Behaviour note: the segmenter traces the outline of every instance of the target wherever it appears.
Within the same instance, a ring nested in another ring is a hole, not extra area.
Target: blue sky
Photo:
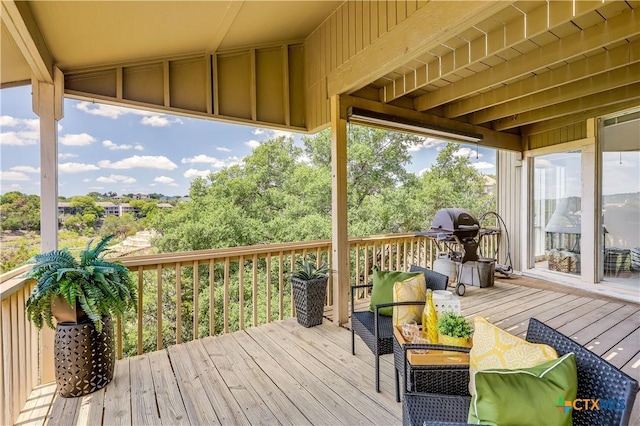
[[[91,192],[142,193],[161,193],[165,195],[187,195],[192,178],[217,171],[226,166],[238,163],[262,142],[279,135],[291,135],[301,145],[301,135],[243,125],[235,125],[213,121],[150,112],[101,104],[64,99],[64,118],[60,120],[58,129],[59,195],[67,197]],[[31,86],[24,86],[0,90],[0,192],[19,191],[30,194],[39,194],[39,119],[31,110]],[[420,173],[433,163],[443,142],[426,138],[423,145],[412,150],[412,163],[406,167],[409,171]],[[481,147],[476,160],[476,146],[462,146],[458,154],[469,156],[472,162],[484,174],[495,174],[495,150]]]

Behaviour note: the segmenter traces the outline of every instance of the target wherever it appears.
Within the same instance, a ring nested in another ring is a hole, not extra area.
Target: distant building
[[[168,203],[158,203],[157,206],[159,208],[173,208],[173,205],[172,205]]]
[[[133,207],[128,203],[123,203],[119,205],[119,216],[121,217],[125,214],[129,213],[135,215],[139,213],[139,208]]]
[[[99,206],[103,207],[105,210],[105,216],[118,216],[120,215],[119,210],[120,212],[119,206],[115,204],[112,202],[97,202],[96,204]]]
[[[69,214],[75,214],[76,212],[76,208],[71,206],[71,202],[58,202],[58,215]]]

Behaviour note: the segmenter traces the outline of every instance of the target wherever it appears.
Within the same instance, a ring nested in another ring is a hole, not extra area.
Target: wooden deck
[[[327,321],[321,326],[305,329],[290,319],[231,334],[207,338],[117,362],[115,378],[106,388],[86,397],[67,399],[54,396],[54,385],[44,386],[33,392],[17,424],[104,425],[128,424],[192,424],[401,424],[401,404],[395,403],[392,355],[383,356],[381,364],[381,394],[374,391],[373,355],[357,337],[356,357],[350,354],[350,332]],[[516,285],[517,280],[497,281],[494,287],[485,289],[469,288],[462,300],[463,313],[468,316],[481,315],[514,334],[525,333],[529,318],[535,317],[573,338],[635,378],[640,380],[640,305]],[[630,425],[640,424],[640,403],[637,399]]]

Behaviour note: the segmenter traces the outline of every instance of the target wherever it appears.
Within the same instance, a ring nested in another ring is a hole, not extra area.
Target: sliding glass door
[[[581,152],[562,152],[534,157],[533,162],[533,234],[534,268],[576,275],[580,274],[581,205]]]
[[[640,288],[640,110],[616,117],[602,120],[601,138],[602,156],[602,203],[603,213],[602,217],[604,237],[601,246],[601,277],[603,281]]]

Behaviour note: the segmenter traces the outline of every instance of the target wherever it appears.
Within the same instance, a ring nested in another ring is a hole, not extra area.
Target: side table
[[[422,350],[428,350],[428,353],[418,353],[412,349],[405,350],[404,345],[407,344],[402,334],[400,326],[395,326],[394,331],[394,339],[393,344],[394,354],[396,401],[400,403],[400,374],[404,384],[403,392],[435,393],[449,395],[469,395],[468,389],[469,377],[469,354],[470,348],[428,344],[410,345]]]

